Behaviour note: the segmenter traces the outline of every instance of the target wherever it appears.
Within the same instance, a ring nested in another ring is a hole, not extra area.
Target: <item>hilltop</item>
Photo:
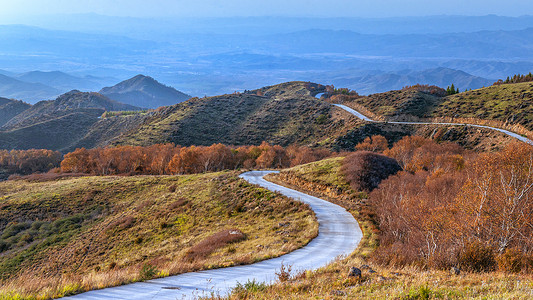
[[[439,117],[443,116],[452,117],[475,118],[501,121],[521,124],[530,130],[533,130],[533,83],[529,82],[524,83],[508,84],[493,86],[461,93],[446,97],[434,108],[429,116],[434,117]]]
[[[533,82],[498,85],[483,88],[459,93],[454,95],[445,95],[444,91],[436,87],[414,87],[350,99],[346,104],[362,105],[373,113],[383,116],[390,120],[413,120],[439,117],[462,118],[472,118],[517,123],[522,125],[529,129],[533,129],[532,117],[533,113]]]
[[[140,75],[121,82],[111,87],[102,88],[99,93],[117,101],[136,106],[146,108],[154,108],[171,105],[185,101],[192,97],[173,88],[160,83],[151,77]]]
[[[109,114],[101,115],[106,110],[134,110],[138,108],[114,102],[102,95],[95,93],[82,93],[75,91],[66,94],[53,101],[45,101],[37,104],[14,118],[3,127],[4,131],[0,131],[0,143],[4,148],[11,149],[45,148],[64,151],[71,151],[78,147],[85,147],[89,148],[113,144],[130,145],[147,145],[170,142],[184,146],[193,145],[209,145],[216,143],[239,145],[259,144],[263,141],[286,146],[295,143],[301,145],[327,145],[337,136],[344,134],[351,127],[359,123],[357,119],[344,111],[314,97],[324,86],[302,82],[292,82],[264,88],[262,93],[270,96],[257,96],[257,91],[244,94],[234,94],[202,98],[194,98],[187,101],[153,111]]]
[[[162,109],[148,117],[136,128],[118,137],[114,143],[118,144],[141,145],[170,142],[184,146],[193,145],[209,145],[219,142],[232,145],[257,145],[263,141],[284,146],[292,144],[307,145],[316,145],[344,132],[347,125],[357,123],[355,118],[323,101],[314,98],[311,94],[316,92],[309,83],[299,82],[292,82],[262,89],[264,96],[259,96],[253,91],[247,94],[232,94],[199,99],[195,98],[179,104]]]

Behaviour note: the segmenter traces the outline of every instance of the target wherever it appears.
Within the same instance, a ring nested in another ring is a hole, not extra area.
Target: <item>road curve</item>
[[[358,118],[368,122],[379,123],[395,124],[416,125],[432,125],[455,126],[467,126],[488,129],[500,132],[517,139],[528,144],[533,145],[533,141],[516,133],[506,130],[494,127],[480,125],[460,123],[450,123],[428,122],[401,122],[397,121],[393,122],[377,121],[371,119],[357,111],[347,106],[339,104],[333,104],[333,105],[343,109],[348,112],[352,114]]]
[[[202,296],[209,296],[213,294],[226,295],[238,282],[245,283],[250,280],[255,280],[261,282],[272,282],[277,279],[275,272],[279,271],[281,264],[290,265],[294,271],[315,269],[324,266],[339,256],[348,255],[354,251],[362,238],[362,232],[357,222],[349,212],[339,206],[321,199],[266,181],[263,177],[273,171],[252,171],[240,175],[244,180],[270,190],[278,192],[288,197],[307,203],[315,213],[319,223],[319,235],[304,247],[283,256],[249,265],[194,272],[99,290],[95,290],[66,298],[77,299],[193,299]]]

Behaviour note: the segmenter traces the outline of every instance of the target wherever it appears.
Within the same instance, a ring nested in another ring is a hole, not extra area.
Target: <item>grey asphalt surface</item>
[[[397,124],[414,125],[432,125],[455,126],[463,126],[489,129],[500,132],[517,139],[528,144],[533,145],[533,141],[516,133],[506,130],[498,128],[487,126],[470,124],[458,123],[441,123],[435,122],[437,123],[425,122],[388,122],[372,120],[359,112],[351,108],[344,105],[338,104],[333,104],[333,105],[343,109],[352,114],[358,118],[368,122],[379,123]]]
[[[283,256],[249,265],[195,272],[189,273],[99,290],[96,290],[66,298],[73,299],[194,299],[198,297],[214,295],[226,295],[236,284],[254,280],[260,282],[274,282],[278,277],[274,274],[279,271],[282,263],[286,266],[292,266],[293,272],[316,269],[326,265],[338,257],[348,255],[356,249],[362,237],[362,232],[357,222],[350,213],[340,206],[312,196],[266,181],[263,176],[273,171],[252,171],[240,175],[240,177],[252,183],[308,204],[315,213],[319,223],[319,235],[304,247]]]

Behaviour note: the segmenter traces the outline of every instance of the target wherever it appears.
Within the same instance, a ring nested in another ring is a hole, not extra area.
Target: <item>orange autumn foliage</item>
[[[251,169],[256,168],[283,168],[318,160],[333,155],[328,150],[317,150],[304,147],[292,146],[285,148],[264,142],[259,146],[250,146],[232,147],[221,144],[214,144],[210,146],[198,146],[182,147],[169,144],[159,144],[147,147],[133,146],[122,146],[107,148],[86,149],[82,148],[67,154],[61,164],[61,171],[67,173],[82,173],[96,175],[111,175],[124,174],[128,175],[141,174],[155,175],[174,174],[189,174],[243,168]]]
[[[417,137],[408,137],[400,141],[385,153],[399,160],[405,170],[385,180],[370,195],[369,199],[381,231],[380,246],[373,256],[374,261],[386,264],[412,264],[429,267],[446,268],[453,266],[472,271],[489,271],[499,267],[504,271],[516,271],[518,267],[529,271],[533,266],[530,259],[533,253],[533,147],[523,143],[515,143],[500,152],[475,155],[466,152],[456,145],[440,144]]]

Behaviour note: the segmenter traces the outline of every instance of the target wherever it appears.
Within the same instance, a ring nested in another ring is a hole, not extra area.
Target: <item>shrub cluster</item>
[[[419,137],[405,137],[383,153],[397,160],[404,170],[382,182],[368,197],[381,232],[380,246],[374,255],[374,260],[386,264],[414,264],[428,267],[447,268],[454,266],[471,271],[488,271],[496,269],[511,272],[530,269],[533,250],[533,196],[533,147],[522,143],[516,143],[497,153],[474,154],[466,152],[457,145],[436,143]]]

